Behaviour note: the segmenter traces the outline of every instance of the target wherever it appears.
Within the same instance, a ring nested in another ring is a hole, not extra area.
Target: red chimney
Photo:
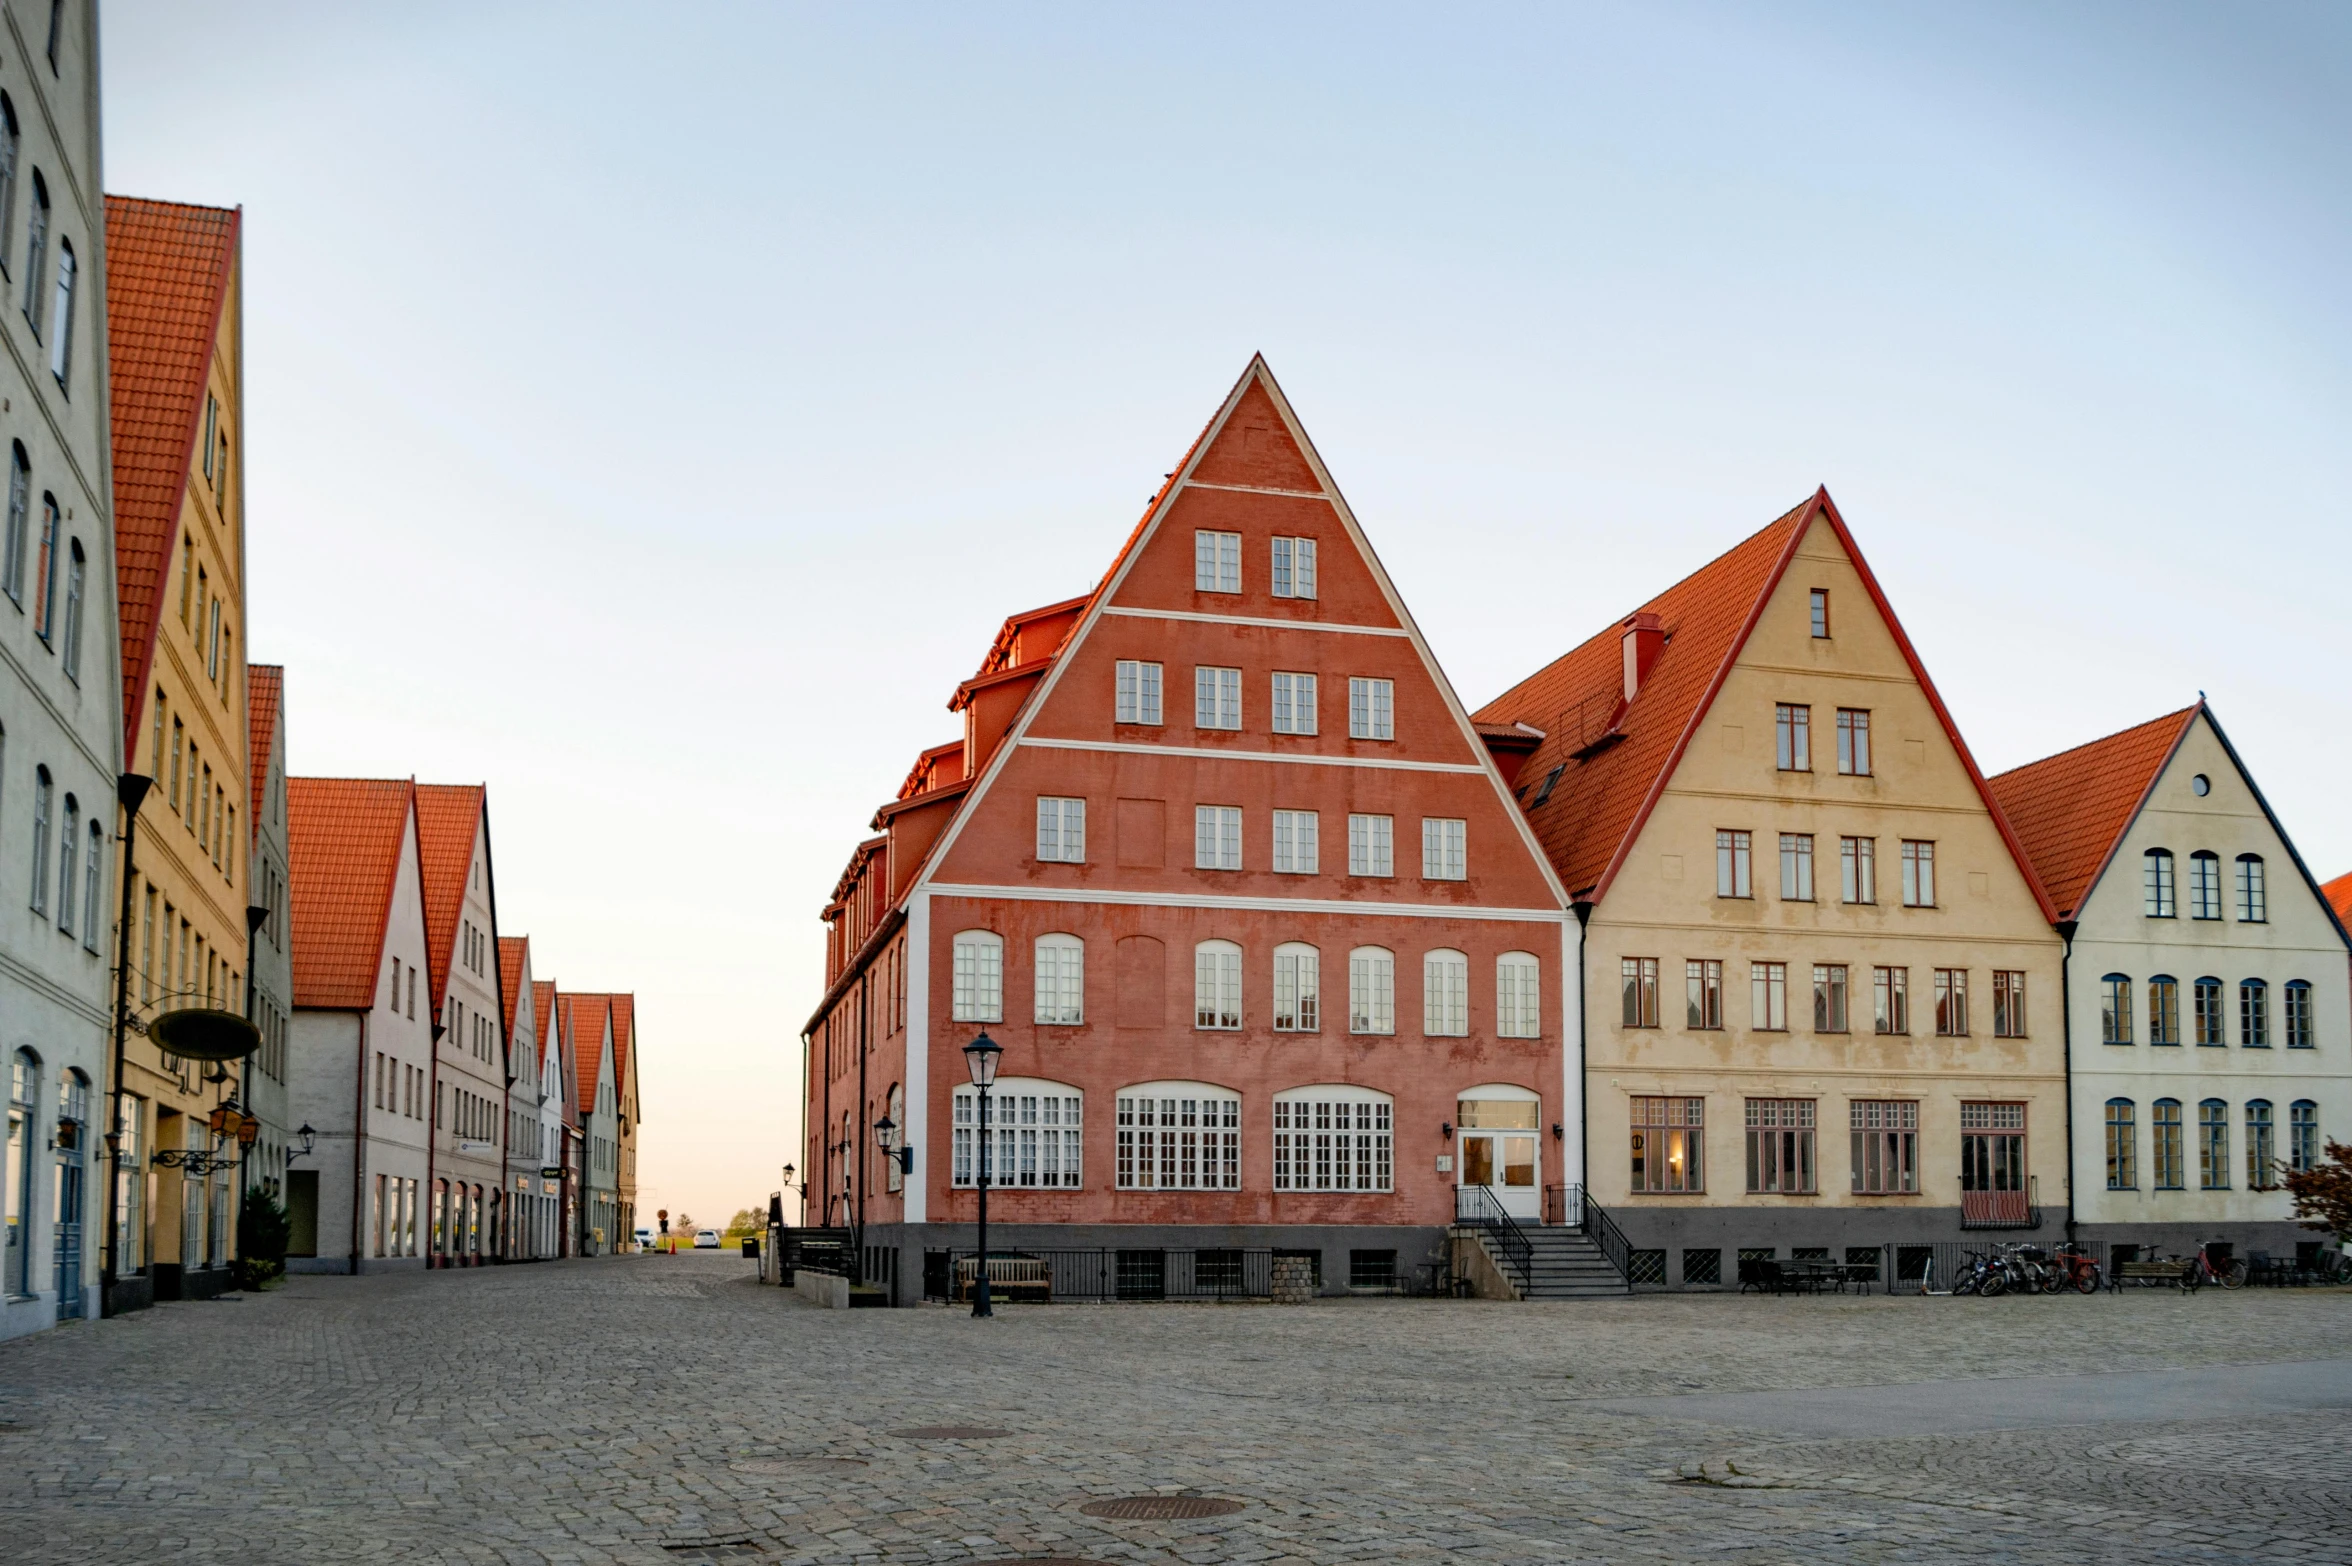
[[[1624,621],[1623,645],[1623,699],[1629,703],[1634,698],[1663,647],[1666,638],[1660,618],[1655,612],[1643,611]]]

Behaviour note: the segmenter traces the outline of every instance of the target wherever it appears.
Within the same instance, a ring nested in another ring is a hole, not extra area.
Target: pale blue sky
[[[647,1050],[644,1205],[728,1211],[771,1190],[792,1139],[797,1032],[822,982],[819,910],[846,855],[917,749],[958,732],[943,704],[1007,612],[1084,591],[1253,351],[1264,350],[1466,700],[1488,697],[1827,483],[1988,772],[2097,736],[2206,692],[2319,874],[2352,868],[2343,618],[2352,546],[2352,14],[2337,6],[1621,7],[844,7],[546,5],[236,6],[121,0],[105,9],[108,188],[245,207],[252,649],[286,664],[296,767],[490,782],[505,928],[534,935],[543,978],[639,991]]]

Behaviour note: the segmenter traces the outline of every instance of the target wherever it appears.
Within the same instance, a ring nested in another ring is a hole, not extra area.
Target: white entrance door
[[[1460,1148],[1460,1184],[1487,1188],[1510,1216],[1526,1224],[1542,1221],[1539,1130],[1540,1104],[1534,1095],[1522,1089],[1473,1090],[1457,1101]]]

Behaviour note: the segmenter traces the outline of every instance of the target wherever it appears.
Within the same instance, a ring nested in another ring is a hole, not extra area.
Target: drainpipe
[[[1590,1083],[1587,1055],[1587,1008],[1585,968],[1590,918],[1596,906],[1589,901],[1572,902],[1579,926],[1577,972],[1577,1050],[1579,1081],[1580,1136],[1582,1145],[1581,1195],[1589,1194],[1591,1147],[1589,1124],[1590,1116]]]
[[[102,1261],[100,1310],[103,1317],[115,1315],[113,1298],[120,1234],[120,1185],[122,1177],[123,1102],[129,983],[130,938],[135,874],[135,831],[138,810],[154,779],[127,772],[118,778],[118,799],[124,811],[122,888],[117,937],[117,989],[113,1032],[114,1078],[108,1138],[110,1177],[107,1202],[106,1249]]]
[[[256,971],[258,956],[258,930],[272,912],[267,906],[249,904],[246,910],[248,941],[247,987],[245,1001],[245,1018],[258,1028]],[[246,1113],[252,1113],[252,1076],[255,1058],[249,1054],[243,1063],[242,1102]],[[239,1161],[241,1190],[251,1190],[252,1176],[245,1170],[253,1155],[250,1145]]]
[[[353,1185],[351,1231],[350,1272],[355,1277],[359,1275],[362,1250],[363,1184],[363,1150],[368,1131],[368,1075],[369,1045],[368,1012],[358,1013],[359,1026],[355,1100],[355,1128],[353,1142]]]
[[[2071,958],[2072,942],[2079,926],[2078,920],[2062,920],[2055,926],[2064,943],[2061,971],[2062,1028],[2066,1169],[2064,1233],[2068,1245],[2072,1246],[2076,1239],[2074,1090],[2075,1082],[2072,1065]]]
[[[427,1147],[428,1163],[425,1187],[427,1198],[435,1202],[434,1214],[428,1227],[427,1266],[429,1270],[445,1262],[438,1252],[442,1241],[442,1226],[447,1207],[436,1187],[437,1147],[441,1108],[438,1072],[438,1045],[446,1030],[442,1018],[451,1002],[445,993],[443,1004],[444,1011],[435,1013],[430,1025],[431,1059],[427,1114],[428,1124]]]
[[[870,1028],[870,989],[861,977],[858,993],[858,1100],[861,1123],[855,1127],[853,1155],[845,1151],[845,1158],[854,1157],[855,1208],[853,1218],[855,1229],[851,1275],[853,1285],[864,1284],[865,1194],[864,1165],[868,1138],[862,1119],[871,1109],[867,1076]]]

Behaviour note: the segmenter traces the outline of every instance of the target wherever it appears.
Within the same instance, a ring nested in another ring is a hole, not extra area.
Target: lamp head
[[[788,1163],[782,1167],[783,1184],[789,1189],[794,1186],[797,1169],[796,1165]]]
[[[985,1090],[994,1085],[1003,1049],[983,1031],[963,1049],[974,1085]]]
[[[874,1128],[878,1145],[881,1151],[888,1153],[895,1150],[897,1143],[898,1127],[894,1121],[887,1113],[875,1123]]]

